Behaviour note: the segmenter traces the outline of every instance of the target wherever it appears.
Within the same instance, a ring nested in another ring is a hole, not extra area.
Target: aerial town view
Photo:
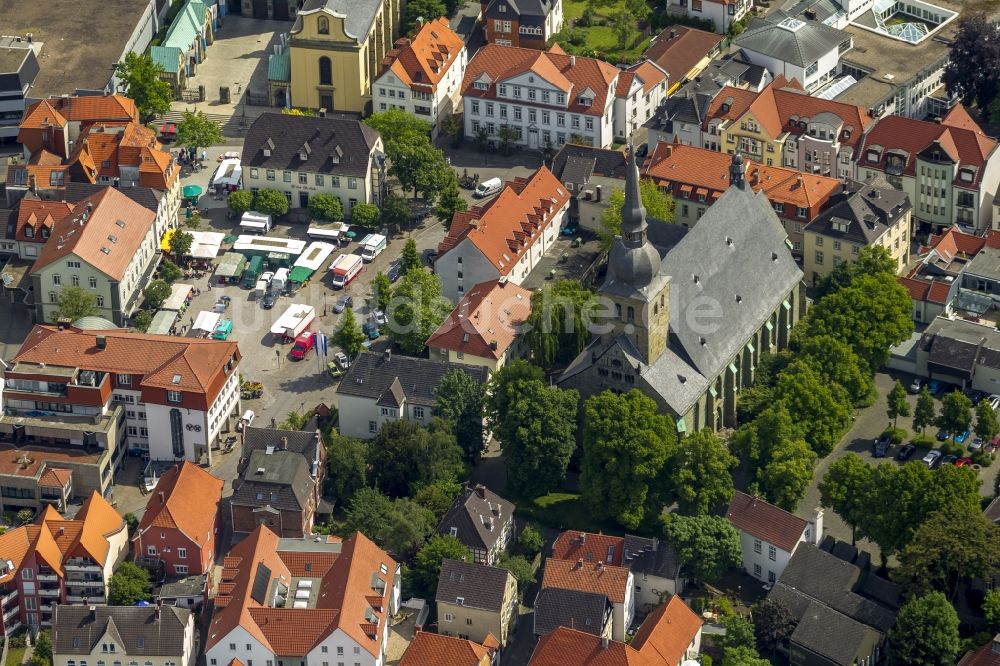
[[[1000,0],[0,0],[0,666],[1000,666]]]

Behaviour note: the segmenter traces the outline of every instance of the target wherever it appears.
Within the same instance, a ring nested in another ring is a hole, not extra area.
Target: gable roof
[[[500,538],[506,524],[513,520],[514,505],[481,484],[474,486],[466,486],[457,496],[439,524],[438,531],[443,534],[450,534],[452,529],[456,530],[455,537],[470,549],[490,550]]]
[[[988,643],[976,650],[966,653],[958,663],[958,666],[1000,666],[1000,634],[998,634]]]
[[[618,69],[607,63],[593,58],[566,55],[559,50],[540,51],[533,49],[488,44],[477,52],[467,66],[462,86],[462,97],[481,98],[496,98],[498,84],[530,71],[564,92],[567,96],[566,112],[579,114],[603,116],[612,87],[620,73]],[[589,88],[595,94],[590,105],[581,104],[578,97]],[[473,84],[481,80],[489,80],[488,90],[477,89]],[[562,108],[547,104],[547,108]]]
[[[368,177],[370,155],[380,144],[380,137],[377,131],[359,121],[339,118],[297,116],[267,112],[257,118],[248,131],[242,152],[241,163],[244,169],[251,167],[361,177]]]
[[[528,666],[566,666],[567,655],[572,655],[574,666],[653,666],[650,662],[624,643],[617,641],[610,641],[604,646],[600,637],[579,630],[566,627],[559,627],[550,633],[541,637],[533,650]]]
[[[42,234],[42,229],[47,229],[50,238],[57,221],[61,220],[72,213],[74,207],[69,202],[43,200],[39,198],[33,192],[29,192],[19,201],[13,238],[20,241],[42,243],[47,241]],[[32,236],[28,237],[26,233],[26,228],[31,228]]]
[[[516,178],[513,182],[507,182],[499,195],[483,206],[475,206],[455,214],[448,233],[438,246],[439,258],[467,239],[501,275],[508,275],[523,255],[569,201],[569,194],[548,168],[542,165],[529,179]]]
[[[451,29],[447,18],[441,17],[422,24],[416,34],[411,38],[401,38],[396,41],[393,49],[386,54],[382,61],[380,78],[389,69],[404,85],[424,91],[436,91],[438,85],[461,54],[465,46],[461,37]]]
[[[792,552],[802,537],[804,531],[808,525],[807,521],[765,501],[736,490],[726,514],[727,518],[737,529],[776,546],[787,552]]]
[[[276,450],[271,452],[256,450],[250,454],[249,459],[230,500],[233,506],[247,506],[256,507],[269,506],[277,510],[304,511],[310,506],[315,484],[310,474],[310,466],[301,454],[285,450]]]
[[[617,536],[589,533],[571,530],[561,532],[553,544],[551,558],[562,560],[582,560],[586,563],[602,562],[618,566],[622,565],[624,550],[625,538]]]
[[[51,240],[45,244],[32,269],[34,273],[70,255],[77,257],[113,280],[122,280],[129,265],[140,249],[155,221],[155,213],[140,205],[112,187],[108,187],[74,205],[72,213],[57,221],[51,233]]]
[[[703,620],[678,596],[674,594],[667,603],[660,606],[647,616],[630,644],[646,657],[664,664],[678,664],[684,659],[688,647],[695,639],[703,624]]]
[[[626,591],[630,581],[630,570],[620,566],[564,560],[550,559],[545,562],[542,588],[553,587],[605,594],[612,603],[625,603]]]
[[[506,280],[492,280],[478,284],[466,293],[455,308],[425,343],[432,349],[450,350],[482,358],[501,359],[517,338],[521,325],[527,320],[531,310],[531,292]]]
[[[627,167],[627,161],[624,152],[620,150],[596,148],[589,146],[565,143],[552,159],[552,172],[559,181],[573,183],[579,185],[586,184],[593,175],[624,180]]]
[[[509,13],[500,9],[500,5],[508,5],[519,19],[528,19],[528,24],[541,23],[557,4],[552,0],[490,0],[483,14],[487,18],[498,18],[503,17],[510,18]]]
[[[657,85],[666,80],[668,76],[666,72],[660,65],[649,60],[642,60],[631,67],[619,76],[619,80],[616,92],[616,96],[623,97],[628,93],[633,81],[638,81],[642,86],[642,93],[647,93]],[[631,79],[626,87],[623,87],[623,80]]]
[[[193,650],[193,645],[185,645],[185,628],[193,621],[190,610],[173,606],[98,606],[89,608],[85,605],[55,605],[52,624],[53,653],[63,655],[89,655],[105,635],[110,635],[126,655],[181,656],[186,648]]]
[[[780,9],[763,16],[754,18],[744,32],[734,39],[734,44],[741,48],[802,67],[806,67],[828,53],[838,49],[841,44],[851,39],[851,34],[820,22],[792,17]],[[794,30],[785,26],[795,26]]]
[[[225,482],[190,461],[183,461],[162,475],[148,501],[138,531],[140,535],[152,527],[178,530],[194,543],[204,546],[213,535]]]
[[[161,200],[167,195],[164,191],[153,187],[137,186],[118,186],[118,190],[137,203],[154,212],[158,211]],[[68,208],[73,208],[69,204],[76,203],[103,190],[107,185],[84,182],[68,182],[62,193],[63,198]]]
[[[337,388],[337,395],[350,395],[377,400],[398,380],[406,400],[412,405],[434,407],[436,386],[446,374],[456,370],[464,372],[479,383],[485,383],[489,369],[421,358],[363,352],[353,362]]]
[[[438,666],[447,664],[449,666],[489,666],[493,650],[473,641],[424,631],[419,631],[407,647],[397,666]]]
[[[599,636],[603,634],[605,617],[611,615],[611,605],[606,595],[600,593],[550,587],[541,589],[537,594],[534,605],[534,635],[544,636],[560,627],[568,627]]]
[[[807,233],[814,233],[854,243],[872,244],[880,238],[910,210],[911,205],[907,194],[894,188],[850,182],[844,196],[824,210],[811,221],[807,228]],[[848,225],[846,231],[840,229],[845,223]]]
[[[654,62],[667,72],[670,86],[682,83],[690,72],[701,60],[717,50],[725,36],[681,25],[674,25],[664,30],[652,40],[643,57]]]
[[[445,558],[442,562],[435,599],[436,603],[446,603],[498,613],[502,610],[511,575],[508,570],[483,564]]]

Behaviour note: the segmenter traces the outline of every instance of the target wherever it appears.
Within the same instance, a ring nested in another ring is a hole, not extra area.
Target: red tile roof
[[[506,280],[493,280],[476,285],[464,296],[449,316],[427,341],[428,348],[450,350],[482,358],[500,359],[517,338],[519,328],[527,319],[531,310],[531,292]]]
[[[631,647],[638,650],[642,655],[653,661],[664,664],[678,664],[685,658],[687,649],[695,639],[703,624],[702,619],[688,607],[680,597],[675,595],[669,601],[652,612],[643,622],[631,643]]]
[[[1000,249],[1000,231],[988,230],[983,236],[979,236],[963,232],[954,227],[950,227],[940,235],[931,235],[928,240],[928,246],[920,247],[920,254],[924,254],[930,250],[937,250],[941,255],[951,259],[960,253],[972,258],[984,247],[989,247],[993,249]]]
[[[578,531],[568,530],[561,533],[554,542],[551,559],[576,561],[581,559],[586,563],[603,562],[621,567],[624,550],[624,538],[610,535],[587,533]],[[612,552],[612,557],[608,557],[608,552]]]
[[[443,255],[465,239],[469,240],[502,275],[507,275],[523,254],[547,228],[558,212],[568,205],[569,194],[546,166],[542,166],[528,179],[517,178],[507,183],[501,193],[486,205],[472,208],[455,214],[449,232],[439,246],[439,255]]]
[[[226,364],[233,358],[239,359],[238,347],[234,341],[222,341],[141,334],[121,330],[94,332],[68,328],[61,330],[52,326],[36,325],[28,335],[15,358],[15,362],[46,363],[52,366],[79,368],[117,374],[141,375],[139,386],[204,394],[210,405],[224,384],[227,376],[224,371]],[[103,336],[105,343],[103,350],[97,347],[97,336]]]
[[[67,469],[63,469],[47,467],[39,479],[39,485],[43,487],[64,489],[69,484],[72,478],[72,471]]]
[[[42,234],[42,229],[47,229],[49,236],[57,221],[72,213],[73,204],[62,201],[53,201],[41,200],[34,194],[29,192],[19,203],[15,234],[15,238],[21,241],[42,243],[46,241]],[[30,227],[32,231],[32,236],[28,237],[25,230]]]
[[[997,141],[985,135],[964,111],[953,111],[949,115],[951,124],[920,120],[899,116],[888,116],[880,119],[865,137],[862,151],[857,157],[859,167],[885,170],[890,154],[905,159],[903,174],[910,176],[915,176],[917,156],[924,151],[937,146],[959,165],[953,183],[959,187],[974,189],[980,187],[987,160],[997,147]],[[962,180],[960,170],[963,166],[973,169],[972,181]],[[869,159],[869,151],[874,151],[874,160]]]
[[[1000,666],[1000,634],[990,642],[976,650],[968,653],[958,662],[958,666]]]
[[[566,55],[559,50],[543,52],[533,49],[487,44],[471,59],[467,66],[462,86],[463,97],[495,99],[497,95],[497,84],[511,78],[530,71],[567,94],[567,104],[564,110],[571,113],[602,116],[608,100],[620,71],[608,63],[592,58]],[[587,106],[580,104],[578,97],[588,88],[594,92],[593,104]],[[473,83],[485,75],[489,82],[488,91],[474,88]],[[563,109],[554,104],[544,105],[538,100],[531,102],[519,100],[520,104]]]
[[[407,648],[399,662],[399,666],[490,666],[493,650],[470,640],[420,631],[415,635],[414,639]]]
[[[139,526],[139,535],[143,534],[151,527],[177,529],[193,542],[202,546],[206,544],[214,530],[225,483],[197,465],[184,460],[161,476],[147,503],[145,512]]]
[[[389,69],[407,86],[434,91],[439,83],[459,56],[465,45],[461,37],[452,30],[447,19],[443,17],[423,24],[416,34],[411,39],[403,38],[396,41],[393,50],[387,53],[382,62],[382,73]]]
[[[731,156],[717,151],[676,143],[661,142],[656,146],[644,170],[644,175],[651,177],[660,187],[668,187],[688,185],[708,190],[707,200],[711,201],[728,188]],[[763,165],[746,159],[747,182],[754,191],[763,191],[770,202],[805,208],[822,207],[833,196],[839,192],[842,186],[838,179],[805,173],[789,168]],[[791,208],[788,213],[795,214]]]
[[[765,501],[738,491],[734,495],[727,512],[726,518],[738,529],[776,546],[787,552],[792,552],[801,538],[808,524],[807,521]]]
[[[541,637],[536,645],[527,666],[566,666],[571,663],[575,666],[652,666],[651,662],[625,643],[610,640],[606,646],[602,645],[602,639],[596,635],[565,627],[559,627],[554,631]],[[568,661],[568,656],[572,656],[572,662]],[[664,666],[661,661],[657,666]]]
[[[604,564],[598,562],[592,563],[549,558],[545,564],[542,588],[556,588],[603,594],[613,603],[624,603],[629,582],[630,570],[624,567]]]
[[[164,150],[156,137],[155,131],[137,123],[90,123],[85,126],[77,140],[76,147],[67,160],[67,164],[71,165],[80,162],[84,168],[84,172],[89,174],[91,168],[97,169],[90,181],[96,182],[98,176],[112,178],[120,177],[122,166],[139,170],[139,185],[163,190],[169,189],[179,177],[179,171],[169,151]]]
[[[666,80],[668,76],[665,70],[658,64],[648,60],[644,60],[630,67],[626,72],[637,76],[643,85],[643,94],[647,93],[657,85]]]
[[[948,301],[948,296],[951,286],[946,282],[939,280],[931,280],[916,278],[908,276],[899,276],[897,279],[899,283],[907,289],[912,300],[929,302],[942,305],[946,305]]]
[[[717,49],[723,38],[721,35],[681,25],[668,27],[655,38],[642,56],[654,62],[667,71],[670,85],[682,83],[685,78],[698,63]]]

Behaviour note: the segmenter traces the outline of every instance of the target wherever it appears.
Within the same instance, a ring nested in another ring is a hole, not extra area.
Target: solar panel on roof
[[[258,565],[251,593],[251,598],[264,606],[268,587],[271,577],[271,570],[262,563]]]

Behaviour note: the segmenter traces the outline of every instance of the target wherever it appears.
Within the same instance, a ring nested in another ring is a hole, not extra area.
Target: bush
[[[168,259],[164,259],[159,268],[159,274],[160,278],[169,284],[172,284],[184,276],[181,268]]]
[[[273,189],[263,189],[258,191],[254,201],[254,208],[259,212],[270,215],[274,217],[280,217],[284,215],[288,212],[289,204],[287,199],[283,193]]]
[[[342,204],[339,198],[331,194],[319,193],[310,198],[308,208],[310,215],[314,218],[327,221],[339,221],[343,219],[344,215]]]
[[[940,444],[940,449],[944,455],[954,455],[960,457],[965,456],[965,448],[962,444],[958,444],[951,440],[946,440]]]
[[[148,330],[153,318],[153,313],[147,310],[143,310],[137,312],[132,318],[132,325],[137,330],[144,333]]]
[[[909,433],[904,429],[900,428],[893,429],[892,427],[888,427],[882,432],[881,437],[889,436],[893,445],[897,445],[903,442]]]
[[[252,207],[254,199],[253,193],[248,190],[236,190],[229,194],[227,200],[227,207],[232,211],[239,214],[249,211]]]
[[[154,310],[160,307],[165,300],[169,297],[172,291],[171,287],[165,280],[153,280],[143,291],[144,304],[147,309]]]
[[[914,446],[928,448],[934,448],[937,444],[937,440],[933,436],[924,434],[916,434],[911,441]]]
[[[532,558],[540,552],[544,546],[544,540],[540,532],[535,526],[528,524],[522,530],[518,540],[518,544],[521,550],[527,557]]]
[[[379,208],[373,204],[367,203],[358,203],[353,208],[351,214],[351,222],[357,225],[365,227],[371,227],[378,223],[380,212]]]
[[[979,450],[974,452],[969,456],[974,464],[978,464],[985,468],[990,466],[993,461],[993,455],[981,450]]]

